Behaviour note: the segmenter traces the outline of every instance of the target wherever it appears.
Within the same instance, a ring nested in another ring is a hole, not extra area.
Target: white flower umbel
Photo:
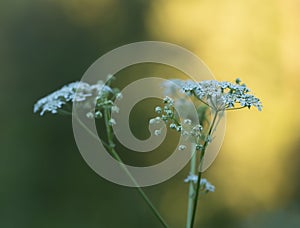
[[[200,82],[186,81],[181,84],[182,90],[186,93],[190,95],[194,95],[194,96],[208,105],[216,111],[221,111],[227,109],[234,109],[238,106],[239,108],[246,107],[250,108],[253,106],[257,108],[260,112],[262,109],[262,105],[259,99],[253,95],[249,94],[250,90],[245,84],[240,84],[241,80],[236,78],[236,83],[226,82],[220,82],[213,80],[205,80]]]
[[[74,82],[64,86],[60,89],[37,101],[37,102],[34,106],[34,113],[40,112],[40,115],[44,115],[45,111],[54,114],[58,113],[58,110],[63,108],[64,104],[75,102],[81,102],[85,101],[90,97],[97,94],[97,99],[104,94],[112,91],[110,87],[105,85],[101,82],[93,85],[89,85],[88,83],[80,82]]]

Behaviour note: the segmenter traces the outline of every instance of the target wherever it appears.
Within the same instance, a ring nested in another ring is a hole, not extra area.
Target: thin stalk
[[[202,99],[198,98],[200,101],[206,105],[211,108],[211,106],[206,102]]]
[[[110,152],[117,161],[118,161],[125,172],[134,184],[140,194],[162,225],[163,227],[168,228],[167,224],[158,211],[147,196],[143,190],[138,184],[135,179],[127,168],[125,164],[119,156],[117,152],[115,151],[114,147],[112,130],[110,125],[108,125],[109,117],[110,117],[109,112],[109,110],[105,109],[104,113],[106,129],[107,130],[108,144],[106,143],[102,140],[84,124],[76,114],[74,114],[77,120],[82,127],[93,137],[97,140],[101,140],[101,141],[104,145]],[[73,114],[71,113],[67,113],[71,115]]]
[[[189,184],[188,201],[187,218],[186,228],[189,228],[190,224],[191,224],[193,208],[194,204],[195,189],[194,184],[191,180]],[[196,169],[196,160],[197,162],[196,152],[191,151],[191,153],[195,153],[192,156],[190,163],[190,175],[195,175]]]
[[[108,141],[109,149],[111,153],[120,164],[122,168],[123,168],[125,172],[134,184],[140,194],[152,211],[157,218],[159,220],[163,227],[168,228],[168,226],[167,224],[158,211],[147,196],[141,187],[140,187],[135,179],[127,168],[126,166],[114,148],[113,137],[112,129],[110,125],[109,124],[110,114],[108,109],[107,107],[104,111],[104,115],[106,128],[107,136]]]
[[[243,106],[241,107],[231,108],[227,108],[226,111],[236,110],[246,108],[248,106]]]
[[[134,184],[136,187],[138,191],[141,195],[142,197],[150,208],[154,214],[163,226],[163,227],[168,228],[168,226],[167,224],[160,214],[151,201],[147,196],[141,187],[139,187],[139,186],[135,179],[131,174],[130,172],[125,165],[117,153],[113,148],[111,151],[111,152],[114,156],[120,163],[121,167],[122,167],[128,176]]]
[[[201,179],[202,173],[201,169],[202,169],[204,154],[205,156],[205,152],[210,140],[209,141],[209,137],[211,137],[211,134],[213,129],[218,115],[218,111],[216,111],[211,125],[208,132],[207,136],[202,149],[200,157],[200,164],[198,172],[198,176],[196,188],[194,203],[192,217],[190,228],[192,228],[194,227],[195,217],[197,209],[199,194]]]
[[[109,145],[92,132],[80,119],[76,114],[74,114],[78,122],[91,136],[97,140],[100,140],[103,145],[108,149],[109,149]]]
[[[196,213],[199,195],[200,186],[202,173],[200,170],[198,173],[197,185],[196,186],[195,195],[193,209],[192,217],[190,225],[190,228],[193,228],[194,226],[195,219],[195,215]]]

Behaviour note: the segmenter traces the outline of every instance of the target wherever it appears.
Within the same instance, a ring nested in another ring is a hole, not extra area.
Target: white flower
[[[115,119],[111,118],[109,121],[109,125],[114,126],[112,125],[116,125],[116,123]]]
[[[173,123],[171,123],[170,126],[171,129],[176,129],[177,125]]]
[[[122,93],[117,93],[116,95],[116,99],[119,100],[121,100],[123,97]]]
[[[101,81],[94,85],[90,85],[84,82],[74,82],[64,86],[60,89],[37,101],[34,107],[34,112],[40,112],[40,115],[44,115],[45,112],[49,112],[53,114],[57,113],[59,109],[63,108],[64,105],[70,102],[81,102],[85,101],[89,99],[95,95],[97,95],[97,98],[105,93],[112,92],[111,88],[105,85]],[[91,101],[92,104],[95,101]]]
[[[34,111],[35,113],[39,111],[40,111],[40,115],[42,115],[46,112],[50,112],[53,114],[58,112],[58,109],[62,108],[63,105],[70,101],[74,102],[77,88],[81,87],[81,92],[78,93],[78,96],[76,96],[76,101],[81,101],[92,95],[90,92],[86,93],[83,93],[84,90],[90,86],[86,83],[74,82],[62,87],[60,90],[56,91],[41,99],[34,105]]]
[[[204,178],[201,178],[200,183],[200,191],[205,192],[203,193],[214,192],[215,190],[215,186],[213,185]],[[196,184],[198,180],[198,176],[194,175],[188,175],[188,177],[183,181],[187,183],[190,182],[194,182],[192,183]]]
[[[202,136],[201,135],[201,131],[202,133],[203,127],[199,124],[198,124],[194,126],[191,131],[191,135],[192,135],[196,137]]]
[[[184,124],[191,125],[192,121],[189,119],[185,119],[184,122]]]
[[[94,118],[94,114],[92,112],[88,112],[86,115],[87,118],[92,119]]]
[[[161,130],[159,129],[160,130],[156,130],[155,129],[154,134],[157,136],[161,135]]]
[[[165,104],[173,105],[174,104],[174,100],[171,98],[167,96],[163,99],[163,100]]]
[[[247,107],[249,108],[253,106],[257,108],[260,112],[262,109],[262,105],[259,99],[253,95],[249,94],[250,90],[245,84],[240,85],[240,79],[237,79],[235,84],[228,82],[220,82],[213,80],[205,80],[198,83],[197,82],[187,81],[183,83],[182,88],[183,91],[189,94],[193,94],[199,99],[203,101],[209,105],[209,106],[217,111],[220,111],[226,109],[234,108],[238,103],[242,107]]]
[[[151,124],[151,125],[156,123],[156,122],[155,118],[153,118],[149,120],[149,124]]]
[[[185,150],[186,148],[186,146],[184,145],[179,145],[178,149],[181,150]]]
[[[196,185],[198,178],[198,176],[194,175],[188,175],[188,177],[183,181],[187,183],[188,182],[194,182]]]
[[[119,107],[118,107],[114,105],[111,107],[111,112],[114,113],[119,113],[119,109],[120,111]]]
[[[155,112],[159,114],[162,112],[162,108],[158,106],[155,108]]]
[[[103,114],[99,111],[96,111],[94,117],[97,118],[102,118]]]
[[[161,122],[161,118],[159,117],[155,117],[157,118],[153,118],[149,120],[149,124],[159,124]]]
[[[177,126],[176,129],[177,132],[181,132],[182,130],[182,126]]]
[[[201,144],[196,144],[196,150],[201,150],[203,147]]]

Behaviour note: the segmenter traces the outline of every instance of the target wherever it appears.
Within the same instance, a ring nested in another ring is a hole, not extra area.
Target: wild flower
[[[54,114],[58,113],[61,114],[72,114],[70,109],[75,101],[77,105],[82,105],[83,111],[86,111],[85,116],[90,119],[97,119],[103,117],[106,131],[106,141],[100,138],[101,141],[113,158],[119,162],[124,171],[133,182],[136,183],[136,181],[124,164],[122,160],[115,149],[113,127],[113,125],[117,124],[115,119],[111,118],[111,112],[118,113],[120,108],[114,105],[114,100],[121,100],[123,97],[122,93],[116,88],[111,88],[110,84],[115,78],[110,74],[107,79],[108,79],[106,85],[101,81],[95,84],[90,85],[90,84],[82,82],[74,82],[69,84],[41,99],[37,101],[34,107],[34,112],[43,115],[47,112]],[[164,227],[168,227],[166,223],[145,193],[141,187],[137,185],[136,187],[143,198],[154,214],[159,220]],[[79,123],[87,130],[88,128],[83,122],[78,119]],[[88,130],[91,136],[99,138],[94,133]],[[156,122],[160,121],[160,118],[156,118],[151,122]],[[157,130],[155,133],[160,134],[162,130]]]
[[[222,116],[224,111],[238,109],[255,107],[261,112],[262,106],[260,99],[250,94],[250,90],[245,84],[241,84],[241,79],[236,79],[235,83],[227,82],[221,82],[214,80],[205,80],[200,82],[186,81],[175,79],[164,83],[166,97],[163,100],[163,108],[159,107],[155,109],[159,119],[169,124],[170,129],[174,129],[179,132],[183,136],[189,138],[191,143],[195,143],[195,153],[192,154],[190,165],[190,175],[183,181],[189,183],[189,190],[187,227],[193,227],[194,225],[199,193],[215,192],[215,186],[202,177],[202,166],[206,149],[213,139],[213,134]],[[179,107],[183,110],[188,110],[187,102],[183,95],[184,94],[201,102],[197,108],[199,116],[199,118],[196,122],[189,119],[178,116],[175,106]],[[188,146],[181,144],[177,149],[184,151]],[[209,113],[206,112],[207,108],[211,109]],[[171,96],[175,96],[174,100]]]
[[[34,113],[40,112],[40,115],[44,115],[47,112],[54,114],[58,113],[60,109],[63,110],[65,105],[69,103],[70,105],[74,102],[82,102],[88,100],[90,97],[97,96],[97,100],[98,99],[108,93],[112,93],[112,89],[108,86],[104,85],[101,81],[96,84],[92,85],[82,82],[74,82],[64,86],[60,89],[38,100],[34,106]],[[92,103],[96,102],[95,101],[89,101]],[[88,114],[89,118],[92,115]]]
[[[201,168],[206,150],[208,146],[212,141],[214,131],[218,124],[218,119],[223,117],[218,114],[228,110],[256,107],[260,112],[262,108],[261,100],[250,93],[250,89],[237,78],[235,83],[227,82],[220,82],[213,80],[209,80],[198,82],[174,79],[164,83],[166,97],[163,99],[163,103],[154,109],[158,116],[149,120],[149,124],[157,125],[163,122],[171,129],[177,132],[186,139],[186,143],[178,145],[178,150],[187,153],[192,151],[187,151],[188,143],[194,143],[195,152],[191,154],[190,169],[190,173],[184,181],[189,184],[188,212],[187,227],[192,228],[194,225],[199,193],[215,192],[215,186],[210,183],[207,179],[201,178],[202,174]],[[111,155],[122,164],[124,164],[117,152],[115,150],[113,126],[117,124],[116,120],[111,117],[111,113],[119,113],[119,108],[114,103],[115,100],[121,100],[123,97],[122,93],[116,88],[112,88],[110,85],[114,77],[110,74],[108,77],[108,83],[105,84],[101,81],[93,85],[83,82],[74,82],[64,86],[60,89],[37,101],[34,107],[34,112],[43,115],[47,112],[52,114],[61,113],[66,113],[70,114],[70,108],[75,101],[78,105],[82,104],[87,118],[92,119],[98,119],[103,117],[106,131],[107,141],[105,142],[101,139]],[[196,120],[189,117],[188,115],[191,105],[186,102],[186,98],[183,94],[187,95],[201,103],[197,109],[199,116]],[[137,187],[138,191],[164,227],[168,226],[157,210],[143,191],[138,185]],[[121,166],[132,181],[137,182],[127,169],[125,165]],[[154,134],[159,137],[162,133],[162,129],[154,129]],[[184,116],[180,116],[176,110],[179,107],[185,111]],[[210,112],[206,111],[210,108]]]
[[[262,109],[262,105],[259,99],[253,95],[249,94],[250,90],[245,84],[241,84],[241,79],[236,79],[235,83],[228,82],[224,81],[225,82],[221,82],[214,80],[206,80],[199,82],[195,82],[191,81],[181,82],[181,90],[190,95],[194,95],[197,98],[202,101],[216,111],[220,111],[228,109],[233,109],[237,107],[235,106],[242,107],[246,107],[250,108],[253,106],[257,108],[260,112]]]

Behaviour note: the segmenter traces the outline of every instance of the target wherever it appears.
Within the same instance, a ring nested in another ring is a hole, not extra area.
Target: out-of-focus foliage
[[[244,111],[228,113],[226,137],[221,151],[216,161],[206,174],[216,187],[216,192],[200,200],[199,223],[204,227],[275,227],[272,221],[275,217],[277,227],[293,227],[299,224],[300,185],[298,179],[300,158],[298,89],[300,81],[300,6],[298,0],[260,1],[206,0],[202,1],[160,0],[149,1],[137,0],[128,1],[118,0],[41,0],[11,1],[0,1],[0,101],[1,105],[0,158],[0,227],[159,227],[159,224],[134,189],[117,186],[98,177],[85,163],[78,152],[72,134],[70,118],[47,115],[42,118],[32,113],[33,104],[39,98],[72,81],[78,80],[91,63],[106,52],[121,45],[142,40],[160,40],[176,43],[191,50],[206,62],[218,80],[233,80],[239,76],[260,97],[264,106],[264,112],[250,112]],[[172,227],[183,227],[186,216],[187,187],[183,182],[189,170],[185,169],[172,179],[158,186],[145,189]],[[148,120],[155,114],[150,111],[158,104],[154,102],[147,109],[141,104],[134,109],[133,117],[137,120],[133,124],[135,134],[146,134]],[[143,69],[123,70],[127,77],[120,79],[122,83],[144,74],[156,76],[160,69],[155,70],[149,65]],[[164,68],[164,75],[173,78],[181,73]],[[172,147],[172,141],[168,141],[167,147]],[[143,162],[138,154],[135,159]],[[145,116],[145,110],[151,114]],[[145,129],[140,128],[144,123]]]

